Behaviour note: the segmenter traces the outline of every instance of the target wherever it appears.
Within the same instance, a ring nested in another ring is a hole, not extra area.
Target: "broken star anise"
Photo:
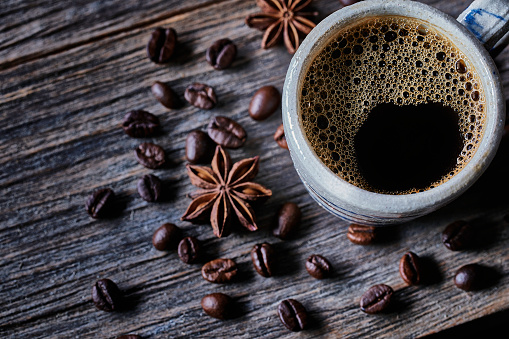
[[[250,15],[246,17],[245,22],[249,27],[261,30],[265,30],[261,45],[264,49],[272,47],[280,40],[282,35],[286,47],[289,53],[294,54],[300,44],[300,35],[307,35],[316,25],[306,17],[317,16],[318,12],[302,12],[313,0],[256,0],[257,5],[261,8],[262,12]]]
[[[259,160],[258,156],[241,160],[232,166],[230,156],[221,146],[217,146],[210,168],[209,167],[187,164],[187,172],[192,184],[202,189],[189,195],[193,200],[180,220],[195,222],[204,221],[209,217],[214,234],[218,237],[227,236],[230,232],[233,210],[241,225],[251,231],[258,230],[253,210],[248,202],[270,197],[272,194],[271,190],[251,181],[258,174]]]

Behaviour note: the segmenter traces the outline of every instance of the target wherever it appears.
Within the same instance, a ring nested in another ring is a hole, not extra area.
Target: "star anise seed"
[[[318,12],[302,12],[313,0],[255,0],[262,12],[247,16],[245,20],[246,24],[250,27],[265,31],[261,46],[265,49],[272,47],[283,38],[286,47],[289,53],[294,54],[300,44],[300,36],[308,34],[316,25],[306,17],[318,16]]]
[[[253,209],[248,202],[265,199],[272,195],[272,191],[252,181],[258,173],[259,161],[258,156],[241,160],[232,166],[230,156],[221,146],[217,146],[210,168],[209,167],[187,164],[187,172],[192,184],[201,189],[188,195],[193,199],[181,220],[196,222],[204,221],[209,217],[214,234],[218,237],[227,236],[230,232],[233,211],[242,226],[251,231],[258,230]]]

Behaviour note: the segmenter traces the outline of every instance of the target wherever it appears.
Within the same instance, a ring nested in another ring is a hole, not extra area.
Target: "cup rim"
[[[308,186],[318,187],[330,203],[345,209],[368,214],[375,212],[379,217],[408,214],[425,214],[451,201],[473,184],[485,170],[493,158],[500,142],[505,119],[505,105],[497,69],[488,52],[479,40],[454,18],[429,5],[408,0],[371,0],[361,2],[336,11],[321,21],[306,37],[290,62],[283,89],[283,124],[288,145],[293,162],[312,169],[312,175],[307,171],[297,170],[302,179]],[[298,112],[299,80],[309,64],[320,51],[322,46],[332,38],[337,30],[359,19],[377,15],[400,15],[425,21],[455,42],[456,46],[473,62],[482,82],[486,99],[486,115],[485,130],[478,149],[470,160],[461,171],[443,184],[423,192],[399,195],[383,194],[365,190],[345,181],[335,174],[321,161],[313,150],[303,131]]]

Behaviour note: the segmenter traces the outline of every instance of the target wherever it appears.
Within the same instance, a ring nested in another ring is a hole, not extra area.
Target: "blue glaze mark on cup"
[[[492,16],[492,17],[504,22],[508,21],[504,17],[497,15],[486,10],[481,8],[471,9],[467,14],[464,19],[465,26],[474,34],[476,38],[484,44],[486,42],[483,38],[483,32],[484,27],[477,21],[477,16],[481,16],[486,15]]]

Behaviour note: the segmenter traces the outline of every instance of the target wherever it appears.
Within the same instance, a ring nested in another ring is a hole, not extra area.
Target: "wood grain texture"
[[[252,95],[260,86],[273,85],[281,90],[290,58],[283,45],[267,50],[260,50],[261,33],[244,25],[244,16],[259,11],[253,1],[234,0],[212,1],[80,1],[68,2],[38,1],[5,1],[0,4],[0,202],[0,328],[1,337],[110,338],[127,333],[137,333],[147,338],[190,337],[288,338],[296,336],[283,327],[276,315],[277,303],[286,298],[298,299],[309,310],[313,325],[302,337],[417,337],[444,330],[509,308],[509,223],[503,219],[509,213],[508,140],[503,141],[494,162],[477,183],[459,199],[435,213],[406,224],[389,228],[386,242],[366,247],[352,245],[346,237],[347,223],[333,217],[315,204],[296,175],[288,152],[278,147],[271,137],[281,122],[280,111],[264,122],[253,121],[246,112]],[[256,209],[261,230],[251,233],[237,229],[229,238],[216,239],[209,225],[195,225],[179,220],[190,201],[186,195],[193,191],[185,171],[184,144],[187,132],[204,128],[213,115],[224,115],[239,121],[249,133],[245,147],[230,152],[233,161],[260,154],[260,171],[255,181],[273,190],[273,197]],[[197,236],[209,258],[233,258],[240,267],[240,280],[227,285],[214,285],[202,279],[200,272],[202,262],[192,265],[182,264],[175,253],[157,252],[150,243],[153,232],[164,222],[174,222],[188,235]],[[125,112],[141,108],[158,115],[164,128],[161,135],[146,140],[162,145],[171,159],[168,167],[154,171],[141,167],[134,158],[133,150],[141,141],[127,137],[119,126]],[[214,86],[220,103],[210,112],[187,105],[178,110],[167,110],[152,97],[149,86],[156,80],[168,82],[182,97],[185,87],[196,80]],[[451,278],[460,266],[477,261],[495,268],[502,276],[496,285],[482,292],[468,293],[455,288]],[[181,47],[169,65],[158,66],[147,60],[144,48],[152,28],[173,26],[177,30]],[[440,242],[440,233],[448,223],[458,219],[468,220],[484,232],[478,247],[464,252],[450,252]],[[111,278],[124,290],[130,303],[127,311],[111,314],[95,310],[90,295],[92,285],[98,278]],[[399,258],[410,249],[436,266],[439,278],[425,286],[407,287],[398,274]],[[395,311],[386,315],[368,316],[358,309],[361,293],[376,283],[385,283],[395,288],[397,299]],[[125,208],[115,219],[93,220],[85,213],[84,202],[93,189],[111,186]],[[288,200],[300,204],[304,217],[297,237],[284,242],[270,235],[271,222],[279,206]],[[237,319],[222,322],[205,315],[200,306],[201,297],[211,292],[224,292],[237,299],[243,311]],[[239,54],[231,70],[215,71],[205,61],[205,49],[214,41],[227,36],[238,45]],[[279,275],[265,279],[254,272],[249,253],[254,244],[267,241],[273,244],[280,258]],[[136,180],[149,172],[161,177],[170,193],[164,202],[148,204],[137,195]],[[315,252],[329,258],[335,269],[334,277],[320,282],[310,277],[303,266],[307,257]],[[438,1],[424,1],[456,17],[471,1]],[[509,48],[496,58],[507,98],[509,91]],[[340,8],[339,1],[315,0],[321,18]]]

